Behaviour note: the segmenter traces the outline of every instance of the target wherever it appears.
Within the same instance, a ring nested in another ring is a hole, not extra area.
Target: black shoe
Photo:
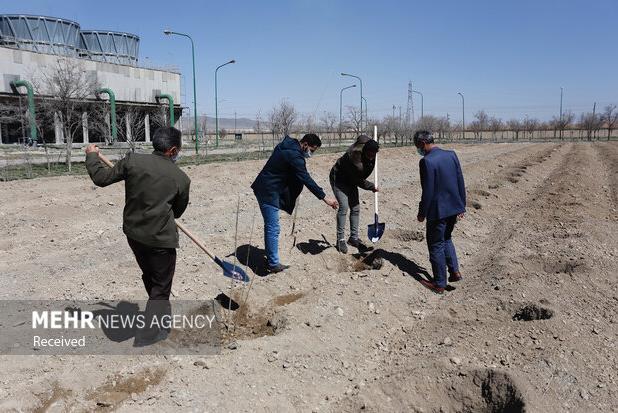
[[[351,238],[351,237],[347,240],[348,245],[352,246],[358,249],[360,251],[358,252],[363,252],[373,250],[373,247],[370,247],[364,244],[360,239],[356,238]]]
[[[291,267],[280,263],[274,266],[269,266],[268,268],[268,272],[272,274],[281,272]]]
[[[152,335],[148,335],[142,334],[139,330],[136,334],[134,340],[133,347],[143,347],[155,344],[155,343],[166,340],[169,334],[169,329],[161,329],[156,334]]]
[[[336,248],[340,253],[347,254],[348,250],[345,240],[340,240],[337,242],[337,246]]]

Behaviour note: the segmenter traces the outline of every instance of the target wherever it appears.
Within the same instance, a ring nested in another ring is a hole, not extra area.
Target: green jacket
[[[145,245],[157,248],[178,248],[178,233],[175,223],[175,219],[181,216],[188,205],[189,197],[190,180],[186,174],[167,157],[156,151],[151,154],[130,153],[115,164],[113,168],[109,168],[101,161],[96,153],[89,153],[86,157],[86,167],[91,178],[95,185],[102,187],[124,180],[125,184],[125,204],[123,216],[123,230],[126,236]]]

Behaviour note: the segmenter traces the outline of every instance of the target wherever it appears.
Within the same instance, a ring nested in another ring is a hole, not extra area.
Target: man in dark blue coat
[[[334,199],[327,197],[322,188],[316,184],[308,172],[306,166],[306,161],[321,145],[321,139],[316,134],[307,134],[300,141],[287,136],[276,146],[267,162],[251,186],[258,201],[264,221],[264,238],[269,272],[274,273],[282,271],[290,267],[280,263],[278,253],[278,239],[280,230],[279,221],[279,209],[283,210],[290,215],[293,211],[298,197],[305,186],[318,198],[334,209],[338,208],[338,202]]]
[[[420,223],[426,220],[426,236],[434,279],[433,282],[421,281],[426,287],[438,294],[443,294],[447,281],[446,274],[448,268],[449,275],[448,282],[454,282],[462,279],[459,269],[455,248],[451,238],[451,235],[458,218],[463,218],[465,212],[466,198],[464,179],[458,158],[454,151],[444,150],[436,146],[431,132],[425,131],[417,131],[414,136],[414,141],[418,154],[424,157],[419,162],[422,193],[417,219]]]

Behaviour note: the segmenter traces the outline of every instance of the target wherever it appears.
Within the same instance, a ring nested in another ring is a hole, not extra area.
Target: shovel
[[[175,219],[176,226],[184,233],[201,249],[219,266],[222,268],[224,276],[243,282],[249,282],[249,278],[245,271],[237,265],[224,261],[217,257],[211,254],[201,241],[186,228],[183,224],[176,220]],[[113,165],[111,161],[99,152],[98,155],[102,162],[103,162],[112,169]]]
[[[378,213],[378,192],[374,192],[374,203],[375,207],[374,218],[374,223],[369,225],[368,226],[368,237],[371,242],[375,243],[380,240],[384,232],[385,228],[385,223],[380,223]],[[374,185],[378,188],[378,157],[377,153],[375,158],[374,175]],[[374,140],[377,140],[377,126],[374,126]]]

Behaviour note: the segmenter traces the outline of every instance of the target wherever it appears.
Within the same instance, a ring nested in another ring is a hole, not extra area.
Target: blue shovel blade
[[[250,281],[249,277],[246,273],[239,265],[235,265],[231,263],[222,260],[215,256],[215,261],[223,270],[223,275],[229,278],[231,278],[237,281],[246,283]]]
[[[372,224],[368,225],[368,237],[371,242],[375,243],[380,240],[380,239],[384,233],[385,227],[385,223],[379,223],[378,220],[378,216],[376,213],[375,217],[375,221],[374,224]]]

